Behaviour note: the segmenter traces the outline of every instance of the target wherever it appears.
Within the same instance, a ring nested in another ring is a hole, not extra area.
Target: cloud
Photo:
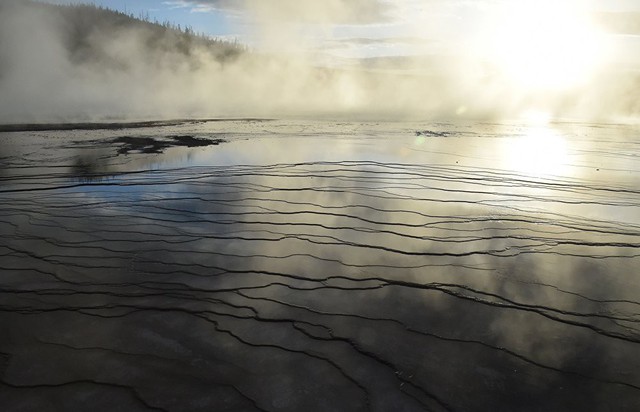
[[[414,37],[341,37],[337,38],[330,38],[318,43],[315,51],[321,53],[326,53],[330,56],[337,58],[342,62],[349,61],[353,62],[362,59],[366,59],[369,64],[373,58],[396,56],[414,56],[424,54],[428,51],[430,47],[433,48],[433,41],[424,38]]]
[[[334,42],[340,43],[344,43],[358,45],[368,45],[391,44],[424,44],[427,40],[422,38],[412,37],[399,37],[377,38],[353,38],[335,39]]]
[[[392,2],[387,0],[324,0],[320,1],[312,0],[180,0],[176,1],[166,1],[165,4],[175,7],[191,8],[194,12],[221,10],[240,13],[246,13],[253,18],[306,23],[335,24],[370,24],[386,22],[390,20],[390,13],[394,7]]]

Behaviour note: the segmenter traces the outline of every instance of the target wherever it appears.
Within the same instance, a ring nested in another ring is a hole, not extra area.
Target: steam
[[[487,50],[488,37],[480,36],[495,16],[495,2],[476,3],[431,1],[343,0],[308,1],[296,0],[253,0],[173,1],[175,6],[225,10],[238,16],[239,26],[254,40],[255,50],[226,60],[199,43],[177,46],[171,36],[158,40],[156,31],[144,24],[90,30],[88,38],[75,39],[64,14],[25,2],[0,0],[0,122],[206,117],[275,117],[298,116],[381,120],[478,118],[485,119],[516,118],[530,112],[544,112],[550,116],[597,120],[636,115],[640,108],[634,98],[639,84],[635,72],[612,65],[603,65],[581,84],[557,90],[527,89],[509,82]],[[341,47],[382,47],[386,42],[411,48],[407,55],[357,60],[330,54]],[[393,34],[389,38],[377,39],[370,34],[377,30]],[[616,16],[606,15],[609,22]]]

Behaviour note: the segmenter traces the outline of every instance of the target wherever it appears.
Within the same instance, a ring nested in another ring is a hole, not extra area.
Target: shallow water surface
[[[481,411],[640,410],[640,230],[637,127],[619,125],[557,124],[552,125],[359,123],[241,120],[150,125],[140,128],[0,132],[0,336],[0,403],[4,410],[112,410],[417,411]]]

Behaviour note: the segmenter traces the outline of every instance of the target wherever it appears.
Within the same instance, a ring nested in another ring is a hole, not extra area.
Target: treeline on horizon
[[[144,39],[149,52],[177,53],[187,57],[191,56],[194,50],[205,50],[222,63],[232,60],[242,54],[248,52],[248,47],[235,40],[231,41],[213,37],[197,32],[190,26],[182,26],[169,21],[160,22],[156,19],[151,20],[148,13],[141,13],[137,16],[133,14],[111,9],[94,3],[66,4],[57,4],[45,3],[33,0],[0,0],[0,11],[4,7],[18,6],[46,10],[47,14],[59,15],[65,23],[64,40],[71,58],[80,63],[89,59],[103,60],[105,57],[94,43],[95,38],[124,30],[139,30],[147,33]]]

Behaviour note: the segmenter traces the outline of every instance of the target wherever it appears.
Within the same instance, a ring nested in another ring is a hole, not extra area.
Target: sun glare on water
[[[533,126],[522,135],[514,136],[506,141],[503,150],[502,157],[506,169],[515,173],[535,177],[565,176],[569,173],[570,165],[569,153],[566,140],[549,126]]]
[[[578,8],[578,2],[540,0],[536,1],[512,1],[501,11],[489,30],[492,38],[488,43],[488,53],[502,75],[516,87],[534,91],[563,90],[584,84],[595,72],[603,59],[603,36],[589,20],[587,12]]]

